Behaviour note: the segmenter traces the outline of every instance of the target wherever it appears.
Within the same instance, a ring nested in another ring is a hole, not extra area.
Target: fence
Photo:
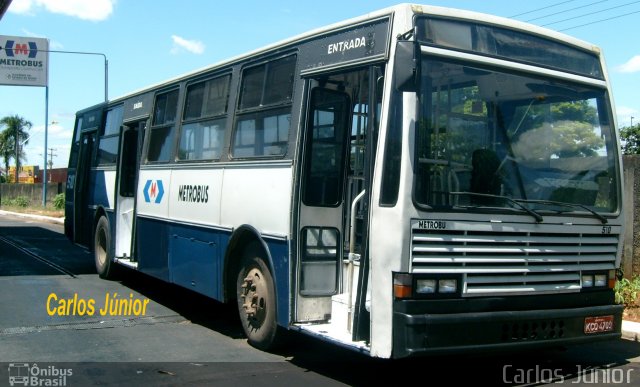
[[[0,205],[3,205],[5,200],[14,199],[20,196],[27,197],[30,201],[32,205],[42,204],[43,188],[43,184],[22,184],[2,183],[0,186]],[[63,183],[47,183],[47,203],[51,203],[54,197],[58,194],[64,192],[65,186]]]

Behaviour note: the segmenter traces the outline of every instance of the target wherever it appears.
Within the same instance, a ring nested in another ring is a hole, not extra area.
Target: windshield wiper
[[[513,204],[524,211],[528,214],[535,218],[536,222],[540,223],[543,221],[543,217],[536,212],[528,208],[524,205],[513,199],[505,196],[498,195],[477,193],[471,192],[449,192],[450,195],[457,195],[461,196],[463,195],[475,197],[481,197],[488,198],[501,199]]]
[[[517,199],[518,202],[541,204],[561,206],[580,208],[590,213],[604,224],[607,224],[608,222],[607,218],[588,207],[588,206],[576,203],[570,203],[554,201],[546,200],[536,200],[528,199],[530,200],[521,199]]]

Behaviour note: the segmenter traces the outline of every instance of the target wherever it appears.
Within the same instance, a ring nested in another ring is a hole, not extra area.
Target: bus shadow
[[[590,385],[618,381],[628,384],[640,381],[640,374],[635,376],[636,366],[628,360],[640,356],[640,347],[634,342],[622,339],[606,342],[578,345],[566,348],[557,348],[512,352],[441,355],[392,360],[372,358],[307,337],[300,337],[297,345],[280,352],[293,364],[349,385],[369,385],[404,382],[418,378],[424,384],[443,384],[436,381],[445,380],[473,385],[501,385],[522,386],[554,384]]]
[[[45,275],[67,275],[71,273],[75,275],[88,274],[95,274],[95,266],[93,257],[88,251],[70,242],[65,235],[45,227],[31,226],[23,227],[0,227],[0,242],[3,246],[4,251],[0,252],[0,276]]]
[[[435,383],[445,377],[453,381],[492,385],[539,385],[555,383],[590,384],[597,378],[601,382],[607,378],[629,375],[629,359],[640,356],[640,347],[637,343],[622,339],[613,341],[560,348],[514,352],[481,353],[443,356],[439,355],[416,358],[392,360],[374,358],[318,340],[298,332],[290,331],[285,333],[283,345],[272,352],[295,366],[348,385],[368,385],[382,382],[397,383],[407,379],[402,375],[412,375],[411,380],[418,374],[421,381]],[[244,338],[235,304],[224,304],[179,286],[167,283],[139,272],[123,270],[120,280],[123,285],[174,311],[190,321],[234,339]]]
[[[145,274],[124,268],[119,273],[121,284],[162,305],[174,311],[193,323],[197,324],[235,339],[244,337],[242,329],[235,304],[225,304],[180,286],[162,281]]]

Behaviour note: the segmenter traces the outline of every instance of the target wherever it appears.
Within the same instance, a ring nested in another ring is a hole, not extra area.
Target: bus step
[[[126,258],[116,258],[115,260],[117,263],[130,268],[136,269],[138,265],[138,263],[131,260],[132,259]]]

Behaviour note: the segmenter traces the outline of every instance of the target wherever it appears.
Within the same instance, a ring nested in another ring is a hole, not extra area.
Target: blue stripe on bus
[[[156,220],[141,218],[137,218],[136,252],[138,260],[138,270],[165,281],[169,281],[168,264],[168,230],[169,224]]]
[[[183,225],[170,225],[168,229],[169,233],[168,260],[170,281],[218,300],[222,299],[221,275],[220,240],[225,241],[225,247],[228,236],[221,235],[219,231]]]
[[[160,279],[182,286],[220,301],[223,300],[224,292],[223,287],[224,257],[231,235],[230,231],[180,224],[170,223],[160,220],[138,217],[136,244],[139,270]],[[264,238],[270,254],[277,296],[277,309],[278,323],[283,326],[287,326],[289,322],[289,243],[285,240]]]
[[[272,264],[277,297],[277,316],[278,324],[286,327],[289,323],[289,294],[290,290],[289,283],[289,248],[288,241],[271,239],[265,239],[271,255]]]

